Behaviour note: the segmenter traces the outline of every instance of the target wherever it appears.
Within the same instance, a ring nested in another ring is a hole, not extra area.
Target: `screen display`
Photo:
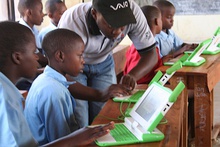
[[[163,108],[167,101],[167,98],[169,98],[169,92],[157,86],[154,86],[149,92],[143,100],[136,109],[136,113],[138,113],[144,120],[149,121],[156,111],[159,109],[159,111]]]

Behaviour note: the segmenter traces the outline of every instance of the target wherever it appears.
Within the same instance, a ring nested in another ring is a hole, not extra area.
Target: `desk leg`
[[[183,90],[182,95],[182,103],[183,105],[181,107],[182,113],[181,111],[182,117],[182,124],[181,128],[182,128],[181,132],[181,136],[180,141],[181,139],[180,146],[183,147],[187,147],[188,145],[188,98],[187,87]],[[173,75],[173,76],[170,80],[170,84],[175,87],[181,80],[186,86],[187,77],[185,76],[179,76]]]
[[[213,123],[213,91],[209,92],[206,81],[208,80],[202,76],[195,76],[194,79],[194,117],[195,137],[195,146],[198,147],[211,147],[212,145],[211,134]]]

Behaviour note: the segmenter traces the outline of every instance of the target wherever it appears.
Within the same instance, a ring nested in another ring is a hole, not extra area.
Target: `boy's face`
[[[62,15],[67,9],[64,3],[57,3],[56,6],[56,11],[53,11],[55,12],[51,14],[51,18],[54,24],[57,26]]]
[[[36,53],[36,45],[34,37],[30,38],[32,41],[27,43],[25,46],[25,50],[26,51],[22,52],[21,64],[20,65],[21,67],[19,68],[21,72],[22,75],[20,76],[27,78],[29,78],[30,79],[35,77],[37,72],[37,70],[39,63],[37,62],[39,58],[38,57]]]
[[[167,7],[163,9],[162,12],[162,17],[163,29],[171,29],[173,25],[173,21],[174,22],[173,18],[175,14],[175,8],[171,7]]]
[[[84,61],[83,57],[84,47],[85,47],[83,42],[82,41],[75,44],[72,44],[71,46],[72,48],[65,52],[65,60],[63,66],[64,64],[64,69],[63,67],[65,73],[70,75],[72,76],[76,76],[81,72],[83,71],[85,61]]]
[[[38,1],[34,7],[35,8],[30,9],[31,14],[29,20],[30,18],[31,23],[34,25],[41,25],[42,21],[43,23],[43,18],[45,15],[43,12],[43,6],[41,2],[42,1]]]

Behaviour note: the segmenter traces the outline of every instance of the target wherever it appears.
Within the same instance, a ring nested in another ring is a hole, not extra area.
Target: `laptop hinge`
[[[143,140],[143,134],[150,133],[145,130],[144,129],[142,126],[131,117],[127,117],[126,116],[124,125],[136,136],[139,140]]]

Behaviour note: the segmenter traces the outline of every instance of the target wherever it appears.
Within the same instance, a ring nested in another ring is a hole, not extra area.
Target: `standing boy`
[[[6,147],[11,146],[34,147],[38,145],[33,137],[25,119],[23,112],[22,102],[24,99],[14,84],[22,77],[28,78],[32,78],[35,74],[37,70],[38,62],[37,63],[38,57],[36,54],[36,44],[34,36],[32,32],[26,27],[15,22],[4,21],[6,22],[0,22],[0,33],[1,31],[0,40],[0,109],[1,107],[0,116],[1,120],[0,129],[0,146]],[[102,127],[88,128],[84,128],[69,135],[59,139],[43,146],[47,146],[58,147],[63,146],[69,147],[76,146],[81,146],[86,145],[92,142],[96,139],[108,133],[110,128],[111,129],[115,126],[112,122]]]
[[[36,45],[38,52],[37,54],[39,58],[38,63],[39,61],[39,68],[44,67],[47,63],[47,59],[44,57],[42,47],[41,49],[41,44],[38,35],[39,32],[35,25],[41,25],[41,24],[43,21],[44,14],[43,13],[43,8],[41,0],[19,0],[18,6],[18,10],[21,16],[19,23],[27,27],[31,30],[35,37]],[[22,78],[16,83],[16,87],[19,89],[24,90],[29,90],[30,87],[32,83],[33,79],[28,79]]]
[[[139,6],[133,0],[93,0],[92,2],[86,3],[81,3],[76,5],[64,12],[58,25],[59,28],[66,28],[74,31],[82,37],[85,45],[85,50],[83,54],[85,61],[85,65],[82,73],[79,74],[75,79],[82,84],[98,89],[102,89],[107,87],[113,83],[116,83],[116,79],[114,62],[112,54],[112,50],[123,40],[126,35],[128,35],[136,47],[140,54],[141,58],[136,67],[131,70],[128,74],[122,77],[122,84],[129,86],[131,91],[135,86],[137,80],[138,80],[151,70],[155,65],[157,61],[157,56],[155,46],[155,41],[142,12]],[[92,122],[103,106],[104,102],[95,102],[76,100],[76,112],[78,121],[81,127],[86,126]]]
[[[41,45],[38,34],[39,34],[39,32],[35,25],[41,25],[42,21],[43,23],[43,18],[45,15],[43,12],[43,8],[41,0],[19,0],[18,6],[18,10],[21,16],[19,23],[29,28],[33,33],[35,37],[37,47],[40,52],[38,54],[39,58],[38,62],[40,63],[41,67],[44,67],[47,63],[47,59],[43,56],[42,52],[43,53]]]
[[[57,26],[62,15],[67,9],[66,5],[65,4],[62,0],[47,0],[45,4],[45,7],[47,15],[50,19],[50,24],[44,28],[42,28],[39,34],[39,38],[41,43],[42,43],[44,36],[49,32],[57,28]]]

